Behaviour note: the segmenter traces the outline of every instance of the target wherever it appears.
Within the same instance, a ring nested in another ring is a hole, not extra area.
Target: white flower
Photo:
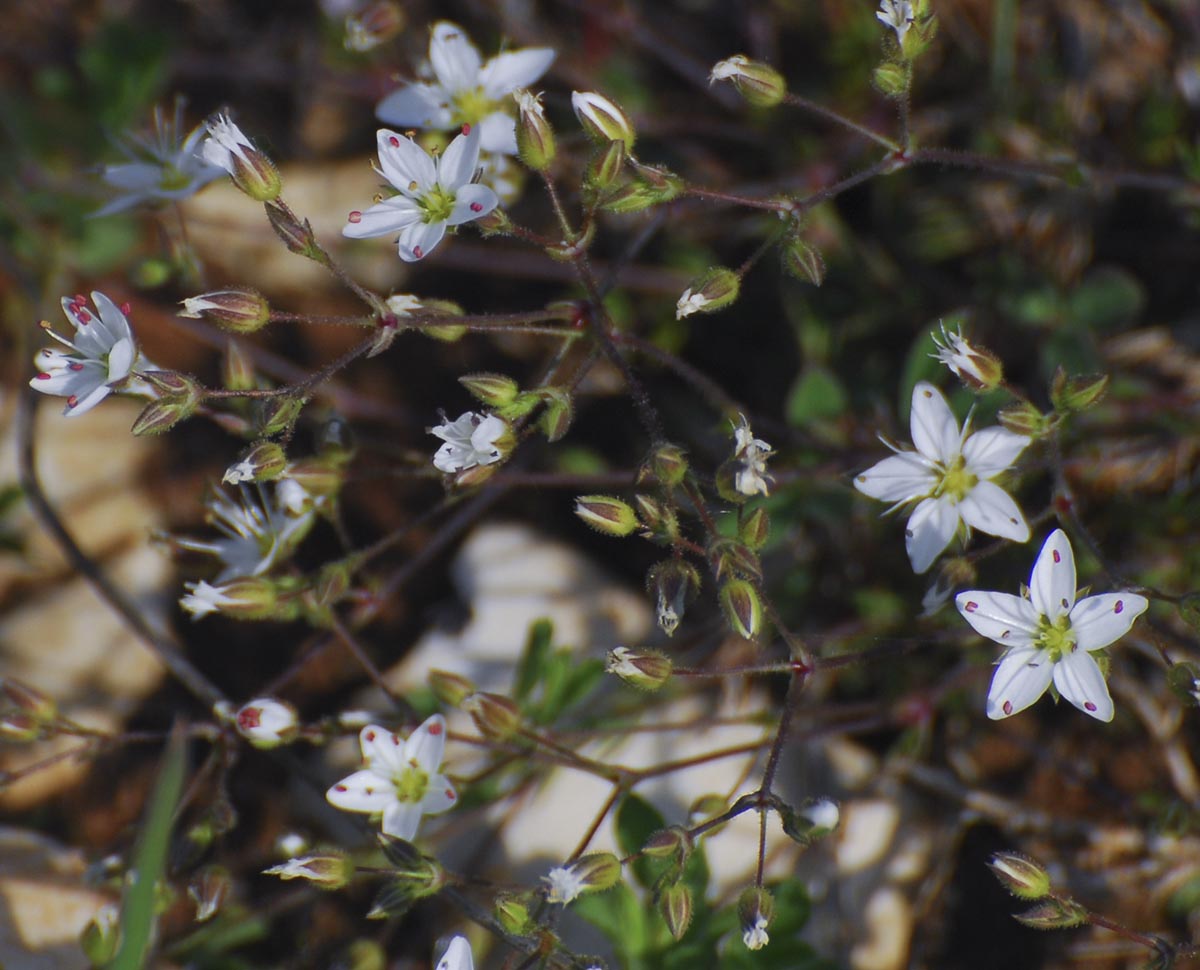
[[[498,197],[493,189],[473,182],[478,164],[480,137],[478,127],[456,137],[436,161],[410,139],[386,129],[377,132],[379,164],[377,171],[397,189],[399,194],[381,201],[367,210],[352,212],[342,234],[351,238],[365,238],[398,233],[398,248],[401,259],[407,262],[417,261],[430,253],[442,239],[448,226],[457,226],[485,216],[498,205]]]
[[[765,496],[769,494],[769,486],[773,479],[766,471],[766,459],[774,453],[770,445],[761,439],[754,437],[747,419],[744,415],[739,415],[740,423],[734,427],[735,442],[734,461],[742,466],[734,473],[734,489],[742,495],[751,496],[758,494]]]
[[[438,772],[441,766],[446,736],[445,719],[440,715],[434,715],[421,724],[405,741],[386,729],[374,724],[367,725],[360,731],[360,746],[365,767],[341,780],[327,791],[326,798],[336,807],[348,811],[382,815],[382,833],[399,839],[412,840],[416,834],[422,815],[443,813],[454,805],[458,797],[449,780]]]
[[[683,293],[677,302],[676,309],[676,319],[681,319],[700,311],[711,301],[701,292],[695,292],[689,287]]]
[[[468,941],[462,935],[456,935],[451,941],[442,958],[437,965],[436,970],[474,970],[473,958]]]
[[[257,468],[254,463],[248,460],[242,460],[230,466],[225,472],[222,479],[222,484],[241,484],[250,482],[255,480]]]
[[[423,308],[423,304],[419,298],[410,294],[396,294],[387,298],[386,303],[390,311],[398,317],[409,317],[412,312]]]
[[[63,297],[61,301],[64,313],[75,328],[74,340],[68,339],[54,332],[49,323],[41,324],[48,335],[75,353],[71,354],[54,348],[44,348],[34,356],[38,372],[29,385],[40,392],[68,398],[63,414],[70,416],[85,413],[114,391],[155,397],[153,389],[134,374],[134,370],[154,367],[140,354],[125,313],[102,293],[94,291],[91,295],[95,311],[89,309],[83,296]]]
[[[840,812],[838,804],[829,799],[820,799],[803,807],[801,812],[814,828],[830,831],[836,828],[840,820]]]
[[[201,148],[201,156],[208,164],[219,168],[231,176],[238,176],[240,162],[242,166],[250,167],[254,166],[248,151],[255,151],[253,144],[227,114],[221,114],[205,123],[208,135]]]
[[[444,421],[440,425],[430,428],[428,432],[442,439],[445,443],[440,446],[433,459],[434,466],[441,471],[452,474],[479,465],[493,464],[504,456],[497,442],[508,433],[508,425],[504,420],[494,415],[485,415],[475,412],[466,412],[453,422]]]
[[[501,53],[484,63],[478,50],[459,26],[442,20],[432,30],[429,52],[432,80],[411,83],[391,93],[376,106],[376,115],[382,121],[404,129],[417,128],[448,130],[468,125],[481,131],[480,147],[483,151],[516,155],[515,120],[509,112],[511,92],[532,84],[545,73],[556,56],[554,50],[547,48],[531,48]]]
[[[906,528],[906,547],[914,571],[923,574],[951,541],[960,523],[985,533],[1020,542],[1026,542],[1031,534],[1020,510],[1008,493],[991,481],[1011,466],[1032,440],[996,426],[970,434],[968,420],[960,430],[943,394],[928,382],[919,382],[913,389],[910,422],[916,452],[900,451],[855,477],[855,488],[872,498],[895,503],[895,507],[916,502]]]
[[[1072,546],[1060,528],[1048,536],[1032,570],[1027,597],[995,592],[972,590],[958,594],[956,605],[966,620],[980,634],[1009,648],[998,663],[988,694],[986,715],[994,720],[1007,717],[1032,705],[1053,683],[1059,694],[1079,709],[1101,721],[1112,721],[1114,709],[1104,676],[1092,653],[1122,638],[1148,606],[1147,598],[1127,591],[1085,597],[1077,601],[1076,572]]]
[[[931,334],[937,353],[929,355],[946,366],[960,379],[972,386],[985,387],[992,387],[997,384],[1000,373],[997,362],[988,354],[973,347],[962,335],[961,326],[957,332],[948,332],[943,324],[940,329],[940,340],[938,334]]]
[[[583,872],[575,867],[554,867],[541,880],[547,884],[547,903],[567,905],[581,895],[586,887],[586,883]]]
[[[640,671],[632,661],[633,654],[627,647],[616,647],[609,653],[606,664],[606,672],[617,675],[622,678],[640,676]]]
[[[769,924],[767,919],[760,915],[751,926],[747,927],[743,932],[743,944],[750,950],[758,950],[769,944],[769,936],[767,929]]]
[[[259,747],[273,747],[292,740],[299,730],[299,721],[296,709],[289,704],[267,697],[251,700],[240,708],[234,716],[234,723],[239,734]]]
[[[745,67],[750,63],[748,57],[742,53],[717,62],[713,67],[708,78],[710,84],[719,81],[742,76]]]
[[[184,583],[184,587],[189,591],[180,600],[181,607],[192,615],[193,620],[197,620],[211,613],[219,612],[237,601],[227,595],[222,587],[211,585],[204,581]]]
[[[912,3],[908,0],[880,0],[880,10],[876,12],[876,16],[883,24],[896,32],[897,41],[902,44],[905,35],[912,25],[914,19]]]
[[[204,125],[198,126],[180,141],[181,107],[177,104],[173,118],[167,119],[160,108],[155,108],[153,137],[131,136],[121,148],[129,158],[129,162],[105,166],[101,176],[105,182],[122,192],[92,215],[98,217],[124,211],[145,202],[184,199],[223,174],[222,170],[197,155],[196,148],[205,133]]]

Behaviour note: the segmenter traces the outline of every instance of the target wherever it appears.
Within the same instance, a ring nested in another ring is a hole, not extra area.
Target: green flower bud
[[[684,450],[676,445],[668,443],[660,446],[644,461],[639,469],[637,479],[637,484],[657,484],[667,488],[681,484],[686,477],[689,467]]]
[[[222,363],[222,383],[227,390],[240,391],[255,389],[258,383],[252,364],[243,352],[237,342],[231,340],[227,342]]]
[[[746,516],[739,529],[738,537],[745,546],[756,552],[761,550],[765,545],[770,535],[770,525],[769,516],[765,508],[760,506]]]
[[[430,688],[439,701],[450,706],[459,707],[467,697],[476,692],[476,687],[470,679],[462,675],[447,671],[432,668],[426,677]]]
[[[535,171],[544,172],[549,169],[556,156],[556,146],[554,132],[546,118],[539,97],[526,90],[517,90],[513,94],[518,106],[518,117],[516,127],[518,154],[522,162]]]
[[[247,334],[256,332],[269,322],[270,308],[266,299],[257,291],[250,289],[230,289],[211,292],[188,298],[182,301],[183,310],[178,315],[187,318],[203,319],[235,334]]]
[[[685,935],[691,923],[693,914],[693,903],[691,889],[684,883],[678,882],[664,888],[658,895],[657,908],[673,938],[678,941]]]
[[[291,859],[284,863],[264,870],[264,874],[277,876],[283,880],[302,879],[322,889],[329,890],[341,889],[349,883],[355,871],[355,864],[349,857],[340,852],[331,850]]]
[[[787,93],[787,85],[781,74],[765,64],[749,59],[745,54],[739,54],[714,64],[709,76],[710,84],[719,80],[728,80],[749,104],[760,107],[772,107],[780,103]]]
[[[276,442],[266,441],[252,446],[241,458],[227,469],[222,479],[223,483],[236,484],[253,481],[267,481],[279,478],[288,467],[288,459],[282,447]]]
[[[606,144],[593,154],[586,167],[584,177],[584,185],[595,191],[601,191],[611,188],[617,181],[623,170],[627,155],[625,143],[620,140]]]
[[[116,903],[109,903],[101,907],[84,928],[80,937],[80,945],[85,955],[94,967],[107,966],[116,954],[120,941],[120,910]]]
[[[641,853],[651,858],[680,859],[686,860],[694,847],[694,843],[685,828],[676,826],[656,831],[642,847]]]
[[[732,579],[722,585],[719,594],[720,602],[731,630],[737,635],[747,639],[754,639],[762,629],[762,604],[757,590],[749,581],[742,579]]]
[[[761,564],[758,556],[746,544],[734,539],[720,538],[713,541],[708,548],[707,553],[715,578],[719,580],[726,576],[761,580],[762,576]]]
[[[808,802],[796,811],[789,809],[780,812],[781,823],[785,833],[800,845],[808,846],[832,833],[840,822],[840,812],[838,804],[829,799],[816,799]]]
[[[1186,706],[1191,707],[1200,706],[1200,667],[1190,662],[1173,663],[1167,670],[1167,680],[1168,686],[1179,701]]]
[[[301,221],[286,207],[274,200],[264,204],[269,224],[276,234],[284,243],[289,251],[320,262],[325,262],[326,258],[319,246],[310,223],[307,219]]]
[[[672,173],[647,166],[639,166],[635,177],[605,194],[600,203],[601,207],[607,211],[619,214],[637,213],[653,206],[671,201],[680,195],[684,186],[682,181]]]
[[[625,537],[634,532],[639,526],[638,517],[632,508],[626,503],[614,497],[596,494],[576,497],[575,514],[586,524],[597,531],[615,537]]]
[[[1089,409],[1099,403],[1107,391],[1109,380],[1108,375],[1079,376],[1068,378],[1060,365],[1056,370],[1052,380],[1050,395],[1051,401],[1057,410],[1067,413],[1078,413]]]
[[[643,534],[646,538],[665,544],[671,543],[679,536],[679,526],[677,516],[673,508],[656,498],[639,493],[634,497],[639,519],[643,526]]]
[[[647,690],[656,690],[663,686],[670,677],[673,669],[673,662],[663,654],[651,651],[635,653],[624,647],[617,647],[608,654],[606,671],[619,677],[626,683],[637,688]]]
[[[471,717],[477,728],[485,738],[496,741],[507,741],[521,729],[522,719],[520,708],[509,698],[497,694],[485,692],[475,692],[462,701],[461,706]]]
[[[303,408],[307,403],[307,398],[295,397],[290,394],[268,399],[261,402],[257,424],[259,433],[263,437],[285,432],[293,427]]]
[[[491,407],[502,407],[513,403],[520,392],[519,386],[515,380],[502,374],[490,373],[466,375],[458,378],[459,383],[463,385],[469,393],[482,403]]]
[[[502,893],[496,897],[494,909],[497,920],[507,933],[517,936],[528,935],[532,928],[531,907],[536,904],[536,898],[530,893]]]
[[[819,287],[823,282],[826,272],[826,266],[823,258],[817,249],[798,236],[792,236],[782,245],[780,254],[783,267],[790,275]]]
[[[712,267],[691,283],[678,300],[676,306],[676,320],[697,313],[710,313],[715,312],[735,302],[739,294],[740,278],[737,273],[724,267]]]
[[[131,427],[131,433],[136,436],[142,436],[165,433],[181,421],[191,417],[199,406],[200,396],[184,395],[175,396],[164,396],[152,401],[141,411]]]
[[[390,40],[402,31],[406,22],[405,15],[399,5],[391,0],[382,0],[371,4],[357,13],[346,18],[344,45],[347,50],[358,52],[366,52]],[[367,970],[355,966],[354,970]]]
[[[300,485],[313,498],[334,498],[340,493],[346,477],[345,464],[342,455],[327,452],[320,455],[301,459],[289,464],[286,469],[286,477]]]
[[[903,64],[890,62],[881,65],[874,70],[872,77],[872,82],[878,91],[888,98],[900,98],[907,92],[910,81],[910,74]]]
[[[538,420],[539,429],[551,443],[561,440],[569,429],[574,417],[574,403],[570,392],[563,388],[549,387],[540,389],[536,392],[545,400],[545,407]]]
[[[622,142],[626,152],[632,152],[635,142],[636,135],[632,124],[621,108],[609,99],[595,92],[583,92],[573,91],[571,99],[574,111],[589,138],[597,142]]]
[[[994,854],[987,864],[1002,886],[1014,896],[1027,900],[1039,900],[1047,896],[1051,890],[1051,880],[1045,869],[1028,857],[1012,852],[999,852]]]
[[[273,162],[255,146],[227,116],[223,115],[210,120],[207,125],[209,135],[203,143],[201,153],[205,160],[224,169],[231,177],[235,185],[244,193],[256,201],[267,202],[277,199],[281,191],[281,179]]]
[[[232,884],[230,873],[224,867],[213,865],[204,867],[195,874],[189,882],[187,893],[196,907],[195,922],[200,923],[205,922],[214,916],[228,897]]]
[[[1017,434],[1035,438],[1042,436],[1050,429],[1050,421],[1035,406],[1028,402],[1020,402],[1004,408],[998,413],[998,420],[1003,427]]]
[[[0,715],[19,714],[38,726],[52,724],[57,720],[58,711],[56,702],[38,690],[11,678],[0,678]]]
[[[1049,898],[1020,914],[1015,914],[1013,918],[1029,928],[1048,930],[1069,928],[1083,925],[1087,920],[1088,910],[1070,898]]]

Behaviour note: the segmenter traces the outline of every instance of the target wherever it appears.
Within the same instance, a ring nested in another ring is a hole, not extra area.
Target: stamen
[[[457,796],[455,790],[448,788],[443,792],[447,798],[452,801],[456,800]]]
[[[131,314],[131,303],[127,301],[120,304],[119,308],[123,314],[127,316]]]
[[[423,258],[424,252],[420,246],[413,247],[413,252],[414,256],[418,259]]]
[[[968,612],[975,612],[978,608],[978,603],[973,601],[969,601],[965,604],[964,609]]]
[[[477,202],[472,202],[469,207],[472,211],[477,213],[482,211],[483,207],[481,203]]]
[[[369,741],[373,741],[377,738],[376,732],[372,731],[367,731],[364,735],[365,740]]]
[[[1096,705],[1088,700],[1084,706],[1087,711],[1092,712],[1096,711],[1097,709]]]
[[[439,736],[442,732],[442,725],[435,723],[429,727],[429,734],[432,736]]]
[[[1123,610],[1124,606],[1123,601],[1119,600],[1115,604],[1113,612],[1116,614],[1120,614]]]
[[[471,125],[468,123],[463,123],[461,131],[463,135],[469,135],[471,131]]]
[[[394,135],[389,137],[389,143],[394,147],[399,147],[400,142],[398,137]]]
[[[68,408],[72,408],[76,407],[78,403],[78,399],[76,395],[70,395],[67,400],[67,404]]]
[[[84,370],[84,365],[79,362],[73,362],[68,365],[70,370],[77,372]]]
[[[36,375],[35,379],[40,380],[45,380],[50,379],[52,375],[48,373],[43,372]]]
[[[361,222],[362,216],[362,211],[351,211],[348,216],[348,221],[353,224],[357,224]]]
[[[1057,563],[1061,562],[1061,556],[1058,550],[1052,550],[1053,562]]]
[[[1005,700],[1002,706],[1002,709],[1005,715],[1011,715],[1013,711],[1013,706],[1011,701]]]

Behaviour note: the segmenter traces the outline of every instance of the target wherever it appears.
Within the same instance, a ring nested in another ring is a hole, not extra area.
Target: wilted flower
[[[748,496],[760,494],[765,496],[769,494],[769,486],[774,478],[766,472],[766,461],[774,452],[769,443],[754,437],[748,421],[744,415],[739,415],[740,423],[734,427],[735,442],[734,461],[741,466],[734,473],[734,487],[738,493]]]
[[[958,594],[955,605],[976,632],[1007,647],[997,667],[988,693],[987,717],[999,720],[1030,707],[1053,683],[1059,694],[1079,709],[1100,721],[1112,721],[1114,710],[1103,672],[1092,653],[1122,638],[1148,606],[1147,598],[1130,592],[1106,593],[1077,600],[1076,571],[1072,547],[1065,533],[1057,528],[1046,540],[1032,570],[1027,597],[995,592],[972,590]]]
[[[478,50],[457,24],[442,20],[433,26],[428,57],[433,80],[410,83],[391,93],[376,106],[376,115],[382,121],[403,128],[450,130],[467,125],[480,129],[480,148],[484,151],[514,155],[517,151],[514,117],[509,113],[512,91],[530,86],[543,75],[555,58],[555,51],[548,48],[531,48],[501,53],[484,63]]]
[[[479,465],[489,465],[502,459],[503,451],[497,444],[509,431],[507,423],[496,415],[486,415],[475,412],[466,412],[453,422],[448,421],[429,429],[429,433],[441,438],[445,444],[440,446],[432,461],[438,470],[452,474]]]
[[[219,114],[206,123],[208,135],[201,148],[201,154],[204,160],[228,173],[238,188],[257,201],[270,201],[278,197],[281,187],[281,181],[274,165],[269,158],[256,148],[253,143],[230,118],[227,114]]]
[[[402,261],[413,262],[422,259],[440,243],[447,229],[483,217],[495,209],[499,201],[495,190],[473,182],[479,162],[480,129],[464,127],[464,133],[456,137],[436,160],[409,138],[386,129],[377,131],[379,166],[376,170],[400,193],[377,203],[367,210],[351,212],[342,234],[351,238],[367,238],[398,233],[398,250]]]
[[[547,885],[547,902],[554,904],[566,905],[574,900],[582,893],[584,886],[582,876],[569,867],[554,867],[542,879]]]
[[[914,17],[912,3],[908,0],[880,0],[880,10],[876,12],[876,17],[886,26],[895,31],[898,43],[903,43],[904,36],[913,24]]]
[[[971,434],[968,420],[960,429],[942,393],[928,382],[919,382],[913,389],[910,422],[916,452],[893,448],[896,453],[855,477],[854,486],[869,497],[902,505],[916,503],[906,528],[906,546],[914,571],[924,573],[951,541],[960,523],[985,533],[1020,542],[1028,541],[1030,530],[1020,510],[1009,494],[991,480],[1008,469],[1032,440],[996,426]]]
[[[693,292],[691,288],[686,288],[676,304],[676,319],[681,319],[701,311],[710,301],[701,292]]]
[[[932,357],[948,367],[959,379],[975,388],[990,388],[998,386],[1003,378],[1003,371],[998,360],[989,352],[973,347],[962,335],[961,326],[957,332],[947,331],[943,323],[939,334],[932,335],[936,350]]]

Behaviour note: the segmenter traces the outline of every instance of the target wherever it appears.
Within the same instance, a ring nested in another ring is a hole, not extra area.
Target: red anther
[[[435,723],[429,727],[429,734],[436,737],[441,734],[443,729],[441,725]]]
[[[353,224],[360,223],[362,218],[362,212],[356,210],[350,212],[348,216],[348,221]]]
[[[78,402],[78,399],[76,395],[70,395],[67,400],[67,404],[69,408],[73,408],[77,406]]]
[[[425,254],[421,247],[417,246],[413,248],[413,255],[418,259],[422,258]]]
[[[91,322],[91,315],[89,311],[80,307],[75,307],[75,315],[80,325],[85,326]]]
[[[73,303],[80,306],[85,305],[87,301],[86,297],[82,294],[76,294],[73,299]]]
[[[46,380],[51,378],[51,374],[43,372],[36,375],[35,379],[42,380]]]
[[[1124,606],[1123,601],[1119,600],[1115,604],[1113,612],[1116,614],[1122,613]]]
[[[400,738],[396,734],[391,734],[390,736],[394,746],[400,746],[402,743]]]
[[[453,789],[447,788],[444,793],[449,800],[454,801],[457,797],[456,793]]]
[[[975,612],[978,608],[978,603],[974,601],[969,601],[965,604],[964,608],[966,612]]]
[[[1057,563],[1061,562],[1061,556],[1058,550],[1052,550],[1053,562]]]
[[[399,324],[398,318],[393,314],[385,314],[381,320],[381,326],[386,329],[394,329],[398,328]]]
[[[393,147],[399,147],[400,141],[398,137],[394,135],[389,137],[389,144]]]
[[[338,784],[334,786],[334,790],[338,792],[344,792],[348,791],[348,787],[342,784]]]
[[[243,729],[252,729],[260,726],[262,710],[257,707],[246,707],[239,712],[237,718],[238,725]]]
[[[128,316],[131,312],[131,304],[128,302],[123,302],[119,307],[122,313]]]
[[[1090,702],[1085,702],[1085,709],[1090,712],[1093,712],[1097,710],[1097,708],[1095,704],[1089,701]]]
[[[477,202],[472,202],[469,207],[472,211],[477,213],[482,211],[483,207],[481,203]]]
[[[367,731],[364,735],[365,740],[370,741],[374,741],[376,738],[376,732],[372,731]]]
[[[84,365],[79,362],[73,362],[69,365],[69,369],[75,372],[83,371]]]
[[[462,125],[462,129],[461,130],[463,135],[469,135],[471,131],[471,125],[468,123]]]
[[[1005,715],[1011,715],[1013,711],[1013,706],[1011,701],[1005,700],[1002,706],[1002,709]]]

